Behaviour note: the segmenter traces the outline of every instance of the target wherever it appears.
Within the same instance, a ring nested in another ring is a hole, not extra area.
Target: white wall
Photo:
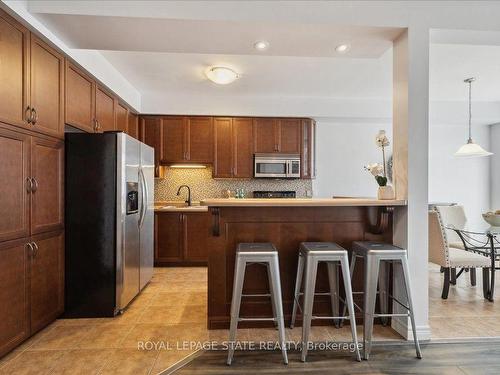
[[[489,151],[493,152],[495,154],[491,158],[490,166],[491,180],[491,191],[490,198],[491,196],[490,208],[494,210],[500,210],[500,124],[495,124],[490,126],[490,147]]]
[[[392,139],[392,126],[391,121],[379,122],[350,122],[346,120],[332,123],[331,121],[318,119],[317,124],[317,178],[313,182],[313,192],[315,197],[354,196],[375,197],[377,193],[377,183],[371,174],[364,170],[364,166],[370,163],[382,162],[382,152],[375,144],[374,140],[378,131],[382,129],[387,131],[388,136]],[[387,156],[392,153],[392,147],[388,148]]]
[[[484,224],[481,214],[489,210],[490,206],[490,158],[457,158],[452,155],[467,141],[467,130],[466,125],[435,123],[431,121],[429,140],[430,144],[429,151],[429,202],[454,202],[464,205],[469,222],[471,226]],[[474,141],[489,150],[490,146],[489,126],[474,126],[473,131]]]
[[[473,139],[485,148],[496,154],[490,158],[481,158],[461,159],[453,157],[454,152],[466,141],[467,131],[465,123],[457,123],[447,124],[431,119],[429,142],[429,202],[456,202],[464,205],[471,225],[479,225],[483,222],[480,214],[491,209],[500,209],[500,124],[489,126],[473,126]],[[364,164],[382,161],[380,150],[374,145],[374,135],[381,129],[385,129],[392,140],[392,121],[377,121],[359,122],[323,120],[317,119],[317,177],[313,184],[314,197],[329,197],[333,195],[362,196],[376,196],[377,185],[372,176],[363,169]],[[440,121],[447,117],[440,109]],[[449,112],[448,117],[454,119],[456,114]],[[388,154],[392,154],[392,148],[389,148]]]

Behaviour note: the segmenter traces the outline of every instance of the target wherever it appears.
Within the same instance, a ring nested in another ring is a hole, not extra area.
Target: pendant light
[[[468,125],[469,137],[467,143],[459,148],[457,152],[454,155],[458,157],[478,157],[489,156],[494,154],[485,150],[479,145],[475,143],[472,139],[471,130],[471,121],[472,117],[471,112],[471,89],[472,83],[476,79],[472,77],[464,80],[469,86],[469,114]]]

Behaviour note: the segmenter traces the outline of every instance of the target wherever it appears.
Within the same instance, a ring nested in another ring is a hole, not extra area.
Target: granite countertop
[[[225,199],[208,199],[199,201],[201,206],[212,207],[323,207],[346,206],[406,206],[407,202],[404,200],[380,200],[373,198],[294,198],[268,199],[252,199],[254,198],[244,199],[227,198]]]

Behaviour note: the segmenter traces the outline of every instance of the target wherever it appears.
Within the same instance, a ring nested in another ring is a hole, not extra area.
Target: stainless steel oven
[[[254,154],[254,178],[300,178],[300,155],[296,154]]]

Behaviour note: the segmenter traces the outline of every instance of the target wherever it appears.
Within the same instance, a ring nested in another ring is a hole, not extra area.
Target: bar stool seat
[[[363,358],[367,360],[370,354],[373,329],[374,318],[379,317],[383,319],[390,317],[409,317],[411,322],[417,358],[422,358],[419,342],[417,337],[413,309],[411,294],[411,286],[409,274],[409,269],[406,250],[389,244],[371,241],[358,241],[353,243],[350,273],[351,278],[353,276],[357,257],[362,257],[365,261],[364,284],[364,292],[354,292],[354,294],[364,294],[364,301],[363,308],[364,318],[363,341],[364,346]],[[405,303],[388,294],[388,283],[387,281],[389,273],[386,267],[393,263],[397,263],[401,264],[407,301]],[[389,297],[405,309],[406,313],[402,314],[396,313],[388,313],[388,301]],[[381,313],[375,315],[375,307],[377,292],[377,283],[381,284],[380,285],[379,301],[380,300]]]
[[[303,317],[302,334],[302,347],[301,360],[305,362],[309,346],[309,339],[311,323],[312,319],[333,319],[334,321],[344,319],[349,319],[351,324],[351,331],[354,345],[355,343],[357,360],[361,360],[358,344],[350,277],[349,276],[349,267],[347,251],[336,243],[330,242],[303,242],[300,246],[294,297],[294,302],[292,314],[291,328],[293,328],[296,318],[297,308],[300,309],[299,298],[302,293],[304,297]],[[326,317],[313,316],[313,310],[314,296],[320,294],[328,294],[331,298],[332,310],[333,316]],[[318,265],[321,261],[327,263],[329,279],[330,293],[315,293],[316,278]],[[338,307],[339,294],[338,289],[339,284],[338,279],[337,266],[340,265],[342,272],[346,297],[346,304],[349,310],[349,316],[339,316]],[[300,292],[303,277],[305,279],[304,288],[304,293]]]
[[[238,322],[243,321],[273,321],[278,328],[279,342],[282,352],[284,363],[288,363],[286,347],[285,333],[279,267],[278,252],[274,245],[270,243],[239,243],[236,250],[235,269],[231,307],[231,316],[229,336],[229,347],[227,361],[227,365],[231,364],[234,353],[235,342]],[[270,293],[268,294],[242,294],[246,266],[251,264],[259,264],[264,265],[267,269]],[[267,318],[259,318],[247,317],[243,318],[239,316],[242,297],[261,297],[264,296],[270,297],[272,306],[273,317]]]

